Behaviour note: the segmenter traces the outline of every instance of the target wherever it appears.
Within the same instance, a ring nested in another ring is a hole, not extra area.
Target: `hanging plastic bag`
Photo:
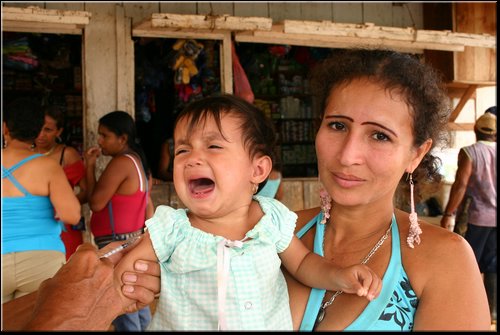
[[[234,42],[232,42],[232,59],[233,67],[234,89],[234,94],[242,98],[248,102],[253,104],[254,100],[254,94],[253,92],[246,74],[240,62],[237,54],[235,49]]]

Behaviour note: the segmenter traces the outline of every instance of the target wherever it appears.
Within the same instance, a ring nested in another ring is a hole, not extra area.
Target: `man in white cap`
[[[453,185],[450,191],[450,196],[441,221],[441,226],[448,229],[452,229],[455,213],[459,206],[463,207],[465,202],[470,201],[467,212],[467,229],[465,233],[465,238],[469,243],[474,251],[480,270],[484,275],[484,281],[489,303],[492,321],[496,324],[497,248],[496,217],[496,202],[497,198],[496,179],[497,175],[496,164],[496,141],[497,125],[496,114],[492,113],[491,106],[482,116],[477,119],[474,128],[477,142],[473,144],[460,149],[458,157],[458,167]]]

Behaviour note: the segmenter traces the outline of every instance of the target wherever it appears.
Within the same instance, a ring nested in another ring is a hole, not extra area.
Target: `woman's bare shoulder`
[[[443,255],[450,254],[452,257],[458,251],[467,252],[471,249],[467,241],[461,236],[437,225],[424,221],[420,221],[422,232],[421,238],[425,237],[427,241],[424,245],[425,250],[431,253],[439,252]]]
[[[468,242],[461,236],[434,224],[419,220],[419,224],[422,231],[420,237],[421,241],[420,244],[414,244],[414,248],[410,248],[407,243],[406,238],[409,228],[409,220],[398,219],[398,225],[401,238],[401,249],[403,264],[417,295],[421,292],[428,281],[435,276],[439,276],[442,278],[451,278],[461,269],[466,273],[473,270],[476,265],[474,254]]]
[[[29,162],[28,162],[30,170],[33,167],[36,173],[36,170],[42,174],[46,174],[48,172],[55,171],[53,170],[59,171],[61,168],[58,162],[48,156],[43,155],[41,156],[36,158]]]
[[[74,148],[70,146],[66,146],[64,156],[64,161],[65,161],[67,165],[72,164],[80,160],[82,160],[82,157],[78,151]]]
[[[119,155],[112,158],[108,165],[108,167],[117,169],[132,168],[134,167],[134,163],[132,159],[124,155]]]
[[[133,160],[128,157],[124,155],[120,155],[112,158],[110,162],[107,165],[100,179],[108,181],[109,180],[114,180],[115,183],[120,182],[126,179],[132,178],[137,175],[136,167]]]
[[[415,243],[413,248],[407,247],[408,251],[412,250],[416,253],[421,253],[429,257],[438,254],[440,259],[447,257],[452,257],[458,252],[470,252],[470,247],[466,240],[461,236],[437,225],[428,222],[419,218],[419,225],[422,231],[420,235],[420,244]],[[406,239],[410,226],[408,214],[401,211],[397,218],[398,220],[398,225],[402,242],[407,246]]]

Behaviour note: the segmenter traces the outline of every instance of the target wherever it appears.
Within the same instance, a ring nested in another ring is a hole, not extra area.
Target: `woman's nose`
[[[348,135],[342,143],[341,149],[339,152],[339,160],[341,164],[347,166],[362,163],[362,157],[363,145],[362,141],[357,140],[354,136]]]

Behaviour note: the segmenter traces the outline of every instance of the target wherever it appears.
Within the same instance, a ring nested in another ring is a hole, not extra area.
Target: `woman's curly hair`
[[[320,119],[322,117],[331,92],[335,88],[360,78],[366,78],[383,86],[388,90],[395,90],[402,95],[412,114],[413,124],[414,146],[418,147],[428,139],[432,139],[432,147],[412,175],[416,185],[420,182],[430,183],[439,182],[442,176],[438,172],[441,165],[440,159],[432,155],[432,148],[446,144],[448,131],[445,131],[451,110],[450,101],[445,91],[442,79],[434,69],[424,63],[415,56],[388,50],[349,49],[347,50],[335,50],[330,57],[319,63],[313,69],[311,75],[311,86],[320,104]],[[407,176],[403,176],[401,181],[405,182]]]

